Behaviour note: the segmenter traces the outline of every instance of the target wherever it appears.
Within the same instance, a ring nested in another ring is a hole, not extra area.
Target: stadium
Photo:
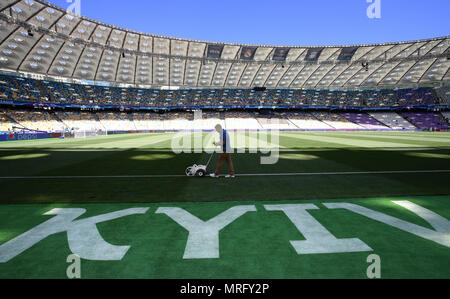
[[[212,42],[163,36],[130,30],[78,15],[43,0],[0,0],[0,278],[70,278],[79,266],[82,278],[245,279],[353,278],[417,278],[450,278],[450,36],[445,36],[411,41],[335,46],[278,46]],[[229,163],[212,179],[224,141],[229,144],[236,173],[229,173]],[[205,171],[186,175],[191,165],[206,165]],[[381,263],[381,275],[371,264]],[[225,130],[216,132],[217,124]]]

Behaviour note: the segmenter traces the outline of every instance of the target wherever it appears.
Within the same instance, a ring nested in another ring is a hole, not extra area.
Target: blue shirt
[[[232,152],[230,140],[230,137],[227,131],[225,130],[223,130],[221,136],[221,143],[223,143],[222,147],[222,151],[227,153],[231,153]]]

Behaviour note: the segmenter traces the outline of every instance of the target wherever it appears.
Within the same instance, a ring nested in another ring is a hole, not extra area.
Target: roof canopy
[[[100,81],[157,88],[171,86],[205,88],[251,88],[261,86],[269,88],[341,88],[391,86],[450,81],[449,36],[417,41],[382,44],[320,47],[248,45],[209,42],[168,37],[135,32],[71,14],[62,9],[44,1],[32,0],[1,0],[0,5],[0,69],[91,81]]]

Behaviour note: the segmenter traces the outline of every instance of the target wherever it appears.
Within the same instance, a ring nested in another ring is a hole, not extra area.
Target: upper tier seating
[[[418,106],[439,105],[439,98],[435,94],[432,89],[428,88],[419,88],[415,89],[394,90],[398,100],[399,106]]]
[[[419,106],[440,104],[443,100],[436,96],[438,94],[445,97],[444,101],[448,102],[448,88],[442,88],[436,91],[430,88],[425,88],[398,90],[372,90],[350,91],[306,90],[271,89],[261,92],[248,89],[205,89],[163,90],[94,86],[28,79],[5,75],[0,75],[0,100],[24,103],[49,103],[67,106],[121,106],[144,107],[189,107],[254,106],[293,106],[368,107],[374,107]]]
[[[444,87],[438,88],[436,89],[436,93],[440,99],[440,103],[443,105],[450,105],[450,86],[446,86]]]

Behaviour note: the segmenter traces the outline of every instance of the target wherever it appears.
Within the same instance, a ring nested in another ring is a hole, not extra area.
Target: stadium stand
[[[0,100],[22,103],[49,103],[63,105],[90,106],[125,106],[158,108],[177,107],[222,107],[261,106],[272,107],[276,106],[349,107],[364,107],[377,108],[407,106],[422,106],[438,104],[443,101],[435,94],[439,94],[448,102],[448,88],[442,88],[435,91],[430,88],[387,90],[335,91],[319,90],[283,90],[279,89],[267,90],[262,93],[247,89],[199,89],[167,90],[126,88],[95,86],[28,79],[6,75],[0,75]]]
[[[368,114],[370,115],[370,116],[394,130],[416,130],[417,128],[402,117],[396,113],[392,112],[373,112]]]
[[[98,117],[100,122],[107,131],[135,131],[137,130],[133,121],[127,113],[99,112],[101,113],[97,113],[97,117]]]
[[[65,127],[63,123],[59,122],[52,114],[44,110],[28,111],[14,110],[10,109],[6,111],[7,115],[17,123],[18,127],[33,131],[51,132],[64,131]]]
[[[331,127],[335,129],[342,130],[348,130],[346,129],[352,130],[363,129],[365,128],[361,126],[348,120],[348,119],[341,115],[337,113],[325,112],[312,112],[313,116],[317,118],[319,120],[325,123]]]
[[[442,112],[442,115],[444,119],[447,123],[448,124],[450,124],[450,111],[445,111],[447,112]]]
[[[295,129],[296,127],[286,119],[278,118],[257,118],[257,120],[262,128],[266,130],[288,130]]]
[[[360,126],[370,130],[389,130],[389,127],[387,127],[373,118],[369,115],[364,113],[355,113],[352,112],[348,113],[344,113],[343,116],[352,122],[359,125]]]
[[[70,130],[92,131],[101,130],[105,130],[105,127],[101,124],[99,120],[94,113],[86,112],[61,112],[57,111],[59,112],[55,112],[55,116]]]
[[[316,118],[311,114],[304,112],[289,112],[288,111],[287,116],[291,122],[301,130],[327,130],[334,129],[333,127],[321,121]]]
[[[173,131],[177,131],[189,129],[191,126],[189,125],[190,119],[190,114],[185,112],[177,112],[173,113],[166,113],[161,116],[163,120],[163,124],[164,130]]]
[[[442,116],[438,113],[414,112],[416,113],[403,113],[402,116],[419,128],[425,130],[450,130],[450,126],[446,122]]]
[[[9,132],[13,131],[13,127],[18,126],[18,124],[14,122],[11,118],[7,116],[7,111],[2,109],[0,109],[0,132]]]
[[[247,112],[225,112],[225,128],[229,130],[243,130],[241,129],[246,128],[249,130],[258,130],[263,129],[260,123],[256,120],[255,115],[252,114]]]
[[[202,115],[202,119],[198,119],[193,121],[192,124],[183,127],[182,129],[185,130],[192,127],[192,129],[197,130],[213,130],[216,125],[219,124],[223,126],[221,127],[226,127],[226,121],[224,116],[223,113],[217,112],[203,112]]]
[[[127,113],[123,112],[73,111],[26,110],[7,108],[0,110],[0,132],[7,132],[14,127],[18,129],[25,130],[48,132],[79,131],[131,132],[146,131],[212,130],[218,123],[231,130],[358,130],[449,130],[449,124],[450,112],[435,113],[419,112],[398,113],[390,112],[340,112],[316,111],[312,112],[298,111],[259,111],[255,112],[241,111],[228,111],[224,112],[204,111],[199,119],[195,119],[193,112],[182,111],[158,113],[152,112],[139,112]]]
[[[436,89],[436,93],[440,99],[441,106],[442,105],[450,105],[450,86],[446,86],[444,87],[438,88]]]
[[[3,112],[1,127],[5,131],[13,122],[33,130],[100,130],[117,131],[211,129],[218,122],[230,129],[370,130],[395,129],[415,130],[417,124],[422,129],[445,128],[438,119],[445,123],[443,117],[429,117],[427,113],[411,115],[413,124],[397,114],[408,109],[430,109],[437,105],[450,105],[450,88],[448,84],[448,36],[415,41],[383,44],[358,45],[345,63],[339,58],[349,46],[332,46],[335,55],[309,47],[298,46],[287,49],[286,65],[273,58],[281,46],[255,46],[255,58],[243,59],[239,55],[249,46],[242,44],[214,43],[152,35],[120,28],[80,16],[72,23],[73,16],[63,9],[43,1],[7,0],[0,8],[2,19],[0,31],[4,35],[0,42],[0,105],[7,105]],[[218,57],[209,57],[211,47],[224,48]],[[203,109],[203,120],[195,119],[192,110]],[[309,52],[318,54],[312,61],[305,57]],[[361,59],[370,67],[361,68]],[[33,37],[30,28],[40,34]],[[429,49],[422,51],[409,51],[409,49]],[[59,27],[68,29],[56,32]],[[110,32],[103,36],[99,31]]]
[[[29,102],[33,103],[40,102],[48,102],[48,98],[41,95],[41,90],[39,84],[40,81],[18,77],[0,75],[0,99],[7,100],[11,100],[21,102]]]
[[[395,90],[395,93],[398,99],[398,104],[401,106],[418,106],[439,105],[439,98],[435,94],[430,88],[418,88],[416,89]]]
[[[381,107],[379,108],[386,107],[399,106],[398,100],[395,94],[392,90],[364,90],[357,94],[362,100],[363,106],[372,107]]]
[[[132,113],[131,117],[132,117],[135,126],[137,130],[144,130],[142,131],[149,130],[151,131],[156,130],[164,130],[163,123],[163,122],[159,114],[155,113]]]

